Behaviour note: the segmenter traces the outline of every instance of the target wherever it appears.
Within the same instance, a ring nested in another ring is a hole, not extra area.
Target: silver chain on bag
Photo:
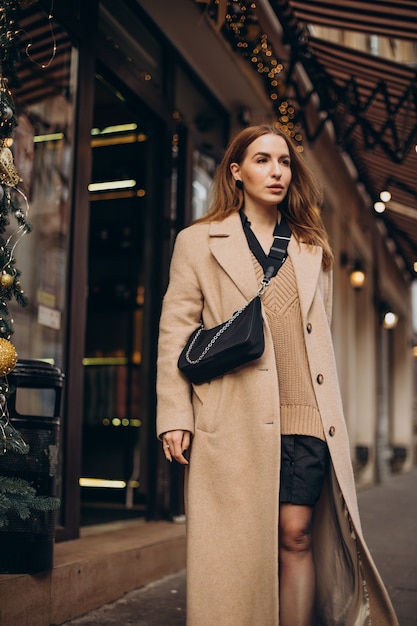
[[[204,325],[202,324],[196,333],[185,354],[186,359],[189,364],[194,365],[200,363],[218,339],[233,323],[252,301],[248,301],[237,311],[233,315],[219,330],[213,337],[204,349],[200,356],[196,360],[192,360],[190,357],[191,350],[193,349],[194,345],[201,333],[204,329]],[[263,294],[266,288],[270,283],[270,279],[265,276],[262,280],[256,297],[261,297]]]

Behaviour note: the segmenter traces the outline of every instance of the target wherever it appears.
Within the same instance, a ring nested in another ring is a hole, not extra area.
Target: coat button
[[[312,331],[312,325],[311,323],[307,323],[306,328],[308,333],[310,334]]]
[[[323,375],[321,374],[320,373],[317,377],[317,383],[321,385],[323,383],[324,379]]]
[[[329,434],[332,438],[335,434],[335,427],[333,426],[332,425],[329,429]]]

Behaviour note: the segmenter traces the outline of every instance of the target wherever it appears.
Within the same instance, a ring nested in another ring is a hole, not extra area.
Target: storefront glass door
[[[132,104],[114,85],[101,74],[96,75],[94,123],[91,133],[93,162],[90,188],[89,275],[84,367],[84,404],[81,491],[81,526],[140,516],[146,514],[146,449],[143,425],[141,390],[143,320],[144,302],[144,254],[146,234],[147,191],[150,184],[148,162],[150,145],[153,140],[152,120],[139,103]]]

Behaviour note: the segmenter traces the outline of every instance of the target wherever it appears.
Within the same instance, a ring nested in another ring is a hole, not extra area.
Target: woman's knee
[[[303,552],[311,550],[311,531],[307,528],[302,529],[297,529],[299,530],[291,529],[290,531],[282,532],[280,534],[280,547],[285,550],[292,552]]]
[[[281,515],[279,530],[279,539],[280,547],[285,550],[291,552],[303,552],[311,550],[312,545],[311,526],[311,515],[287,515]]]

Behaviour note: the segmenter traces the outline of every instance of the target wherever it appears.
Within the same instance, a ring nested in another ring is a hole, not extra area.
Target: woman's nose
[[[277,163],[273,163],[273,175],[280,177],[282,173],[281,164],[280,166],[279,162],[275,162]]]

